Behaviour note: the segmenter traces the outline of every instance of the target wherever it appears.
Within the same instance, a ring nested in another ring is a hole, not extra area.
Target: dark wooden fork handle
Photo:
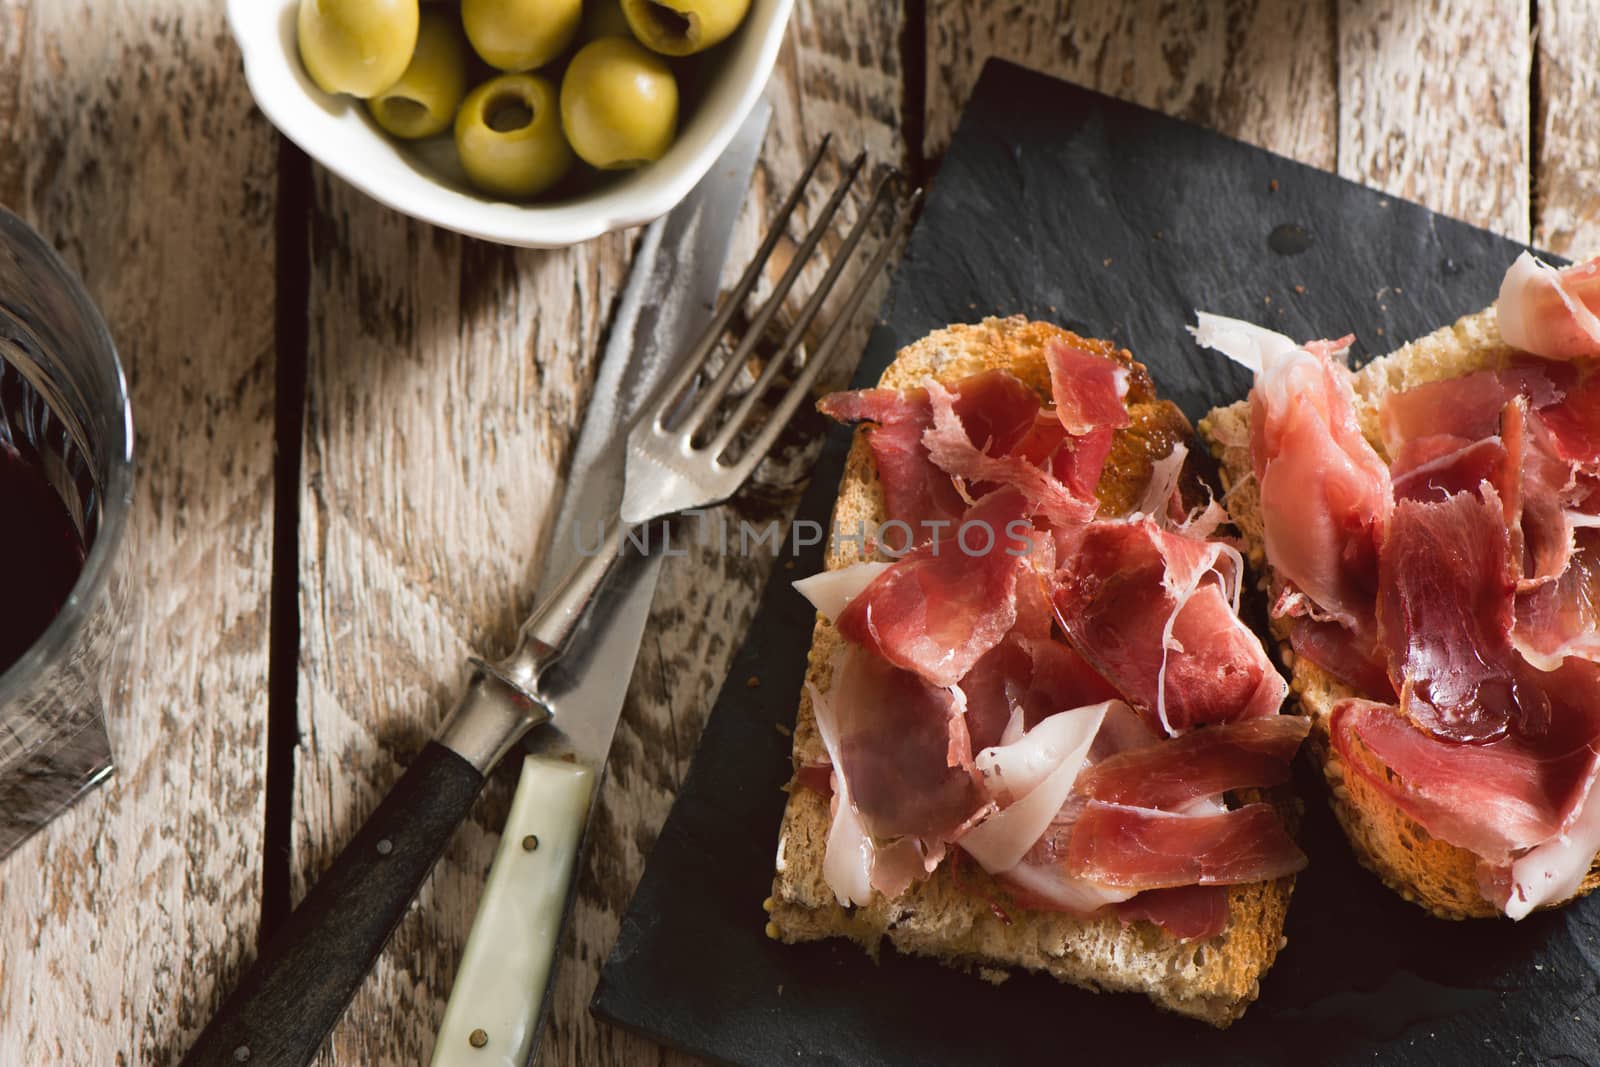
[[[299,1067],[310,1062],[349,1003],[484,784],[484,776],[466,760],[435,740],[429,743],[253,964],[182,1061],[181,1067]]]

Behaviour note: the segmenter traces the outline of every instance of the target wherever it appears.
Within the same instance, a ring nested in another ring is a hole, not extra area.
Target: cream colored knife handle
[[[527,756],[498,850],[465,947],[432,1056],[432,1067],[525,1067],[529,1060],[562,928],[570,886],[595,783],[595,772],[573,763]]]

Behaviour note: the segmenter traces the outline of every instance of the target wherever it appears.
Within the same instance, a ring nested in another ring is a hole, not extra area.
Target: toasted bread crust
[[[1291,697],[1314,723],[1308,745],[1322,767],[1330,790],[1330,805],[1361,862],[1394,891],[1442,919],[1500,916],[1501,912],[1483,897],[1478,887],[1476,855],[1433,837],[1358,773],[1348,769],[1329,741],[1329,720],[1335,704],[1356,694],[1312,663],[1296,657],[1290,648],[1288,620],[1271,620],[1281,661],[1291,670]],[[1431,382],[1505,365],[1515,351],[1501,339],[1493,307],[1465,317],[1368,364],[1353,376],[1358,415],[1364,434],[1382,456],[1384,452],[1378,428],[1378,408],[1385,395]],[[1247,558],[1262,590],[1272,596],[1277,584],[1265,560],[1263,522],[1249,453],[1250,414],[1247,400],[1214,410],[1201,420],[1198,430],[1218,462],[1230,513],[1248,545]],[[1574,899],[1600,886],[1600,862],[1596,862]]]
[[[829,800],[792,782],[779,840],[773,895],[768,901],[770,935],[789,943],[845,936],[875,955],[885,940],[901,951],[930,956],[997,981],[1009,968],[1028,968],[1092,990],[1143,992],[1164,1008],[1225,1028],[1258,996],[1259,978],[1280,951],[1293,878],[1230,888],[1228,929],[1210,941],[1184,944],[1147,921],[1124,924],[1115,914],[1089,919],[1017,907],[999,883],[955,852],[934,874],[893,902],[876,893],[870,905],[844,909],[823,880],[822,867],[831,819]],[[1083,339],[1057,327],[1016,317],[947,327],[903,349],[880,379],[885,387],[911,388],[930,376],[947,384],[987,369],[1008,369],[1046,398],[1050,393],[1043,346],[1056,337],[1121,360],[1135,369],[1128,398],[1134,425],[1119,433],[1098,492],[1109,511],[1127,511],[1148,479],[1151,463],[1191,436],[1188,422],[1173,404],[1157,399],[1147,373],[1128,353],[1104,342]],[[883,497],[866,437],[858,431],[845,469],[834,514],[837,529],[852,530],[858,521],[872,527],[884,519]],[[831,682],[831,661],[842,640],[830,623],[818,617],[794,735],[795,767],[826,757],[813,716],[809,685],[825,692]],[[830,546],[825,565],[834,570],[864,558],[860,546],[848,541]]]

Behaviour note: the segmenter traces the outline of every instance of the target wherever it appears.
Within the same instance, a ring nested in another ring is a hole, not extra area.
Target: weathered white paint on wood
[[[272,490],[275,138],[250,104],[219,4],[202,0],[0,2],[0,198],[34,223],[82,274],[118,342],[132,386],[139,449],[136,505],[124,561],[136,594],[125,637],[132,662],[111,718],[119,775],[23,846],[0,867],[0,1064],[166,1064],[187,1046],[254,951],[260,903]]]
[[[1491,4],[1472,0],[1421,0],[1397,4],[1386,0],[1339,0],[1338,21],[1338,173],[1523,241],[1529,237],[1529,84],[1533,50],[1527,0]]]
[[[943,152],[985,61],[995,55],[1167,113],[1189,119],[1314,165],[1332,167],[1336,110],[1332,6],[1324,0],[1217,0],[1204,3],[1171,4],[1157,0],[1022,0],[1000,8],[958,0],[934,0],[928,6],[928,40],[926,150],[931,157]]]
[[[1541,247],[1571,257],[1600,255],[1600,6],[1590,0],[1537,0],[1539,97],[1537,116],[1539,155],[1535,161],[1534,216],[1534,242]]]

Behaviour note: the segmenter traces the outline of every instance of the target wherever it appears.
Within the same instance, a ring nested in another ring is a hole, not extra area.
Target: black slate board
[[[1522,921],[1443,922],[1402,901],[1356,865],[1328,810],[1313,771],[1298,775],[1309,813],[1301,842],[1313,859],[1293,898],[1285,948],[1246,1017],[1225,1033],[1157,1011],[1139,996],[1096,996],[1027,974],[995,987],[930,962],[887,952],[879,965],[848,943],[785,946],[765,938],[760,901],[767,896],[791,746],[775,726],[792,724],[814,614],[787,581],[821,568],[819,551],[810,548],[777,572],[729,677],[760,676],[760,688],[726,685],[624,922],[592,1005],[600,1017],[687,1050],[736,1064],[1215,1063],[1600,1063],[1600,897]],[[1248,391],[1246,377],[1194,348],[1182,329],[1196,307],[1252,319],[1302,339],[1355,331],[1357,359],[1385,351],[1492,301],[1502,272],[1522,246],[1416,206],[1170,118],[995,61],[986,69],[935,183],[857,377],[871,385],[899,346],[949,322],[1020,312],[1127,345],[1192,419]],[[799,516],[827,523],[850,434],[833,431]]]

